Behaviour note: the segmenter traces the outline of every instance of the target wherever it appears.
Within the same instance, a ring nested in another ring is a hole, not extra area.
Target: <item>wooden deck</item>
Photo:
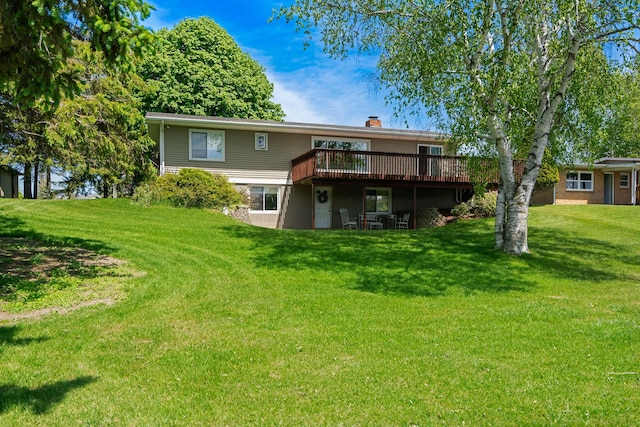
[[[314,181],[376,181],[390,183],[397,182],[427,185],[437,185],[468,186],[476,183],[495,184],[499,183],[499,167],[496,159],[473,157],[445,156],[361,151],[351,151],[324,149],[314,149],[292,160],[292,178],[294,184],[310,183]],[[514,161],[517,176],[523,175],[524,161]]]

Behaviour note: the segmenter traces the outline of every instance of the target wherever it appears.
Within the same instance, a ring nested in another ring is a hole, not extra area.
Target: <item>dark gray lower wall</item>
[[[284,194],[278,227],[292,229],[310,229],[312,225],[312,208],[311,185],[296,185],[286,187]],[[340,213],[341,208],[347,209],[351,218],[357,217],[363,210],[363,187],[358,185],[332,185],[332,228],[342,228]],[[440,209],[450,209],[456,205],[456,189],[440,189],[418,188],[416,192],[417,204],[416,209],[432,207]],[[392,213],[396,213],[408,211],[413,212],[413,188],[392,187]]]

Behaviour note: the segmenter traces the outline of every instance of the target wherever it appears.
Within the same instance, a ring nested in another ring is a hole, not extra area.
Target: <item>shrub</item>
[[[488,217],[495,216],[497,201],[497,192],[485,192],[487,193],[474,195],[471,200],[462,203],[456,206],[452,210],[452,214],[459,217]]]
[[[487,192],[482,195],[473,198],[474,205],[472,209],[475,215],[479,217],[488,217],[495,216],[496,212],[497,198],[497,192]]]
[[[458,217],[466,217],[471,215],[471,203],[470,201],[468,202],[463,202],[455,206],[451,211],[452,215],[454,215]]]
[[[161,177],[154,183],[141,186],[137,188],[133,198],[134,202],[147,205],[160,202],[167,202],[175,206],[191,208],[206,208],[221,209],[225,205],[234,208],[244,202],[244,196],[237,191],[224,175],[209,173],[199,169],[188,168],[182,170],[177,174],[168,174]]]

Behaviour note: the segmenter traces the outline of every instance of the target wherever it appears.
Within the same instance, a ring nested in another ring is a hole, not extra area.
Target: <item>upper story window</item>
[[[225,131],[189,129],[189,160],[221,161],[221,162],[225,161]]]
[[[350,139],[330,137],[312,137],[312,148],[316,149],[320,148],[353,151],[369,151],[369,141],[367,140]]]
[[[566,178],[566,190],[571,191],[593,191],[593,172],[572,171],[567,173]]]
[[[367,155],[363,154],[348,153],[351,151],[369,151],[369,140],[348,139],[331,137],[312,137],[312,148],[317,149],[326,149],[339,150],[339,152],[322,152],[318,153],[317,162],[318,168],[324,170],[365,173],[368,171],[368,162]]]
[[[268,134],[264,133],[255,133],[255,150],[259,150],[264,151],[268,150]]]
[[[629,181],[629,177],[630,177],[629,173],[620,173],[619,187],[622,188],[629,188],[630,186]]]

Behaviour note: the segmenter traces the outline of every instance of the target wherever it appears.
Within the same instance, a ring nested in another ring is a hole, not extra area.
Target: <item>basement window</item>
[[[253,186],[250,188],[251,206],[251,211],[256,212],[274,212],[278,210],[278,187],[257,186]]]

